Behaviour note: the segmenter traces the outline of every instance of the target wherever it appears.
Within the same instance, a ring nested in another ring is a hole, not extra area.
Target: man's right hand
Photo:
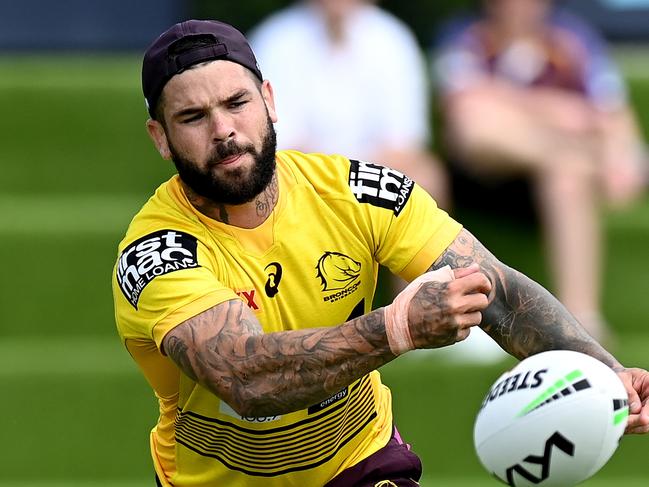
[[[482,320],[482,311],[489,305],[489,297],[492,287],[491,283],[485,274],[481,272],[477,263],[464,268],[453,269],[454,279],[446,282],[432,281],[424,283],[413,296],[408,309],[408,325],[413,344],[417,348],[436,348],[450,345],[467,338],[471,327],[480,324]]]

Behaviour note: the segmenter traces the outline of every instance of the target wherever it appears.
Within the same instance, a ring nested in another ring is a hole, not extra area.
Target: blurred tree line
[[[429,47],[434,37],[437,26],[448,16],[465,8],[476,5],[477,0],[383,0],[376,2],[382,7],[396,15],[412,28],[420,43],[423,48]],[[296,0],[248,0],[244,2],[216,2],[212,0],[194,0],[194,16],[198,18],[209,18],[221,20],[232,24],[245,32],[253,27],[264,18],[279,9],[292,4]]]

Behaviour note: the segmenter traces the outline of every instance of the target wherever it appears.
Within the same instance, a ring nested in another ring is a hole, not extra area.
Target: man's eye
[[[234,108],[232,109],[238,108],[242,106],[248,102],[246,101],[235,101],[230,103],[230,108]]]
[[[190,123],[201,119],[202,117],[203,119],[203,115],[202,113],[198,113],[193,115],[192,115],[183,119],[182,122],[183,123]]]

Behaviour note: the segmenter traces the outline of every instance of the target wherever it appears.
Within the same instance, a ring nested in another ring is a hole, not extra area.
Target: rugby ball
[[[481,464],[496,478],[513,487],[540,485],[545,486],[573,486],[594,475],[613,455],[626,426],[628,415],[628,397],[624,385],[615,372],[597,359],[575,351],[557,350],[539,353],[521,361],[512,369],[501,376],[492,386],[484,399],[474,425],[474,445]]]

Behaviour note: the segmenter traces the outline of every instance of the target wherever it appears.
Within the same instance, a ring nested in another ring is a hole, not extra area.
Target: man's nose
[[[210,116],[210,122],[213,139],[219,141],[225,141],[235,136],[234,122],[232,117],[227,114],[217,113],[212,113]]]

